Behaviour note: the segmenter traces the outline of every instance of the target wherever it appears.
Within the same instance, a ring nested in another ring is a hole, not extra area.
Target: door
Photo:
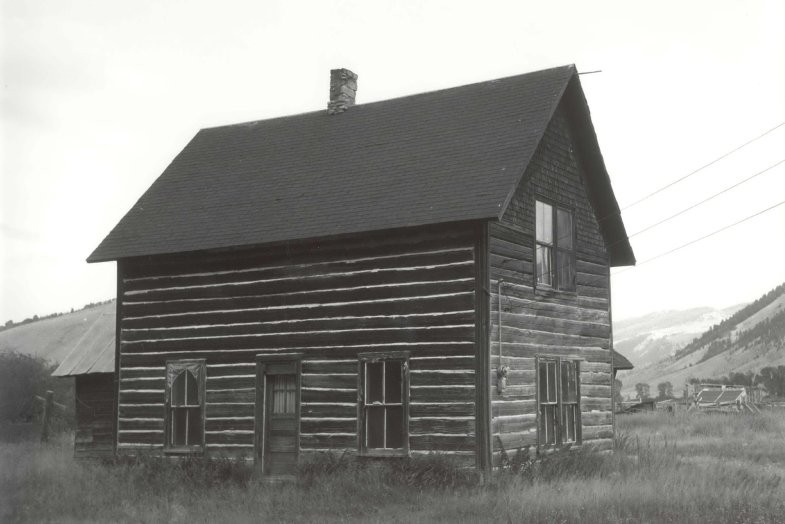
[[[260,359],[257,365],[257,386],[256,461],[262,467],[263,475],[274,476],[286,476],[295,475],[299,448],[299,429],[300,407],[299,382],[299,361],[265,361]]]

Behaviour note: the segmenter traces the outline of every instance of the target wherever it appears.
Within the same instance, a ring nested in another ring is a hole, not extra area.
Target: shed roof
[[[570,65],[506,78],[355,106],[336,116],[323,111],[200,130],[88,258],[89,263],[140,256],[228,248],[467,220],[498,219],[504,212],[560,101],[565,100],[586,167],[587,191],[600,221],[613,266],[635,264],[633,255],[602,158],[575,67]]]
[[[630,360],[618,352],[612,349],[613,363],[613,370],[630,370],[634,368],[634,367]]]
[[[116,308],[102,313],[78,341],[52,374],[54,376],[71,376],[96,373],[113,373],[115,369],[115,356]]]

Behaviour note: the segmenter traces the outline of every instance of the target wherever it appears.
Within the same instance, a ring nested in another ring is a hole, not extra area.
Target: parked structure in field
[[[116,318],[114,312],[105,312],[98,318],[54,371],[52,376],[65,377],[75,377],[75,403],[76,425],[74,455],[79,458],[96,458],[112,456],[114,452],[115,436],[114,429],[115,384],[114,379],[116,340]]]
[[[266,474],[289,474],[302,454],[329,450],[375,457],[440,452],[466,458],[487,471],[505,450],[529,445],[541,449],[572,443],[611,447],[613,432],[612,401],[613,375],[609,267],[635,263],[574,65],[487,82],[355,106],[357,76],[345,70],[333,70],[329,110],[201,130],[89,257],[90,262],[117,260],[116,452],[151,450],[162,453],[241,454],[256,458]]]
[[[695,389],[695,406],[703,410],[739,411],[740,412],[758,412],[760,411],[754,403],[752,397],[747,391],[757,389],[740,385],[700,384]]]

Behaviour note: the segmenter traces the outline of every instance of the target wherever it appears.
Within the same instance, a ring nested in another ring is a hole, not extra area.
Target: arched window
[[[204,402],[204,361],[175,361],[167,364],[167,448],[174,450],[201,450],[204,442],[203,420]]]

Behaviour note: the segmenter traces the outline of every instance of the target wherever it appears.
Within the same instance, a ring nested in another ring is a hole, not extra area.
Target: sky
[[[327,107],[330,68],[347,67],[359,75],[357,101],[362,103],[507,76],[572,63],[582,72],[602,71],[581,77],[597,135],[629,235],[634,233],[785,159],[785,125],[668,189],[627,209],[628,205],[785,122],[785,1],[542,2],[240,1],[0,1],[0,44],[2,93],[0,143],[0,322],[62,311],[115,297],[115,263],[86,264],[89,254],[200,128],[298,113]],[[723,307],[750,301],[785,281],[785,204],[713,236],[650,262],[651,258],[785,201],[785,164],[781,164],[674,219],[631,238],[639,267],[612,270],[613,319],[698,306]]]

